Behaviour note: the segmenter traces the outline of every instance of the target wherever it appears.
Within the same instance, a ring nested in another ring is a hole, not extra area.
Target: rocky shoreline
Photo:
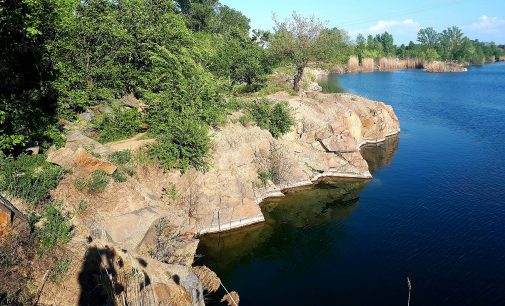
[[[147,275],[150,280],[149,295],[156,303],[183,305],[204,305],[202,279],[198,280],[192,267],[200,235],[227,231],[263,222],[264,218],[260,205],[267,198],[282,197],[286,191],[311,185],[324,178],[348,177],[370,179],[369,166],[360,153],[360,147],[369,143],[377,143],[400,132],[399,122],[391,106],[349,94],[327,94],[312,92],[297,97],[280,92],[267,97],[274,103],[285,101],[293,111],[296,124],[289,133],[276,139],[269,132],[254,125],[239,122],[240,113],[229,114],[229,124],[212,132],[213,145],[211,151],[212,168],[205,173],[190,170],[183,174],[178,171],[164,172],[158,165],[141,163],[135,166],[135,174],[125,182],[111,182],[100,194],[77,189],[75,182],[79,177],[97,169],[113,172],[116,167],[106,161],[107,154],[126,149],[137,151],[154,141],[139,135],[128,140],[102,145],[83,135],[77,127],[69,127],[67,144],[63,149],[49,151],[48,160],[71,170],[51,193],[52,198],[62,202],[63,209],[71,213],[83,202],[87,203],[87,209],[73,217],[74,236],[68,247],[72,264],[67,280],[63,285],[47,284],[40,298],[40,304],[76,304],[80,301],[93,298],[82,291],[88,280],[113,268],[117,273],[110,286],[131,286],[122,275],[128,275],[133,271],[143,271],[138,281],[143,281]],[[261,171],[271,173],[268,180],[259,180]],[[23,212],[23,204],[13,199],[13,203]],[[142,294],[134,298],[146,301],[147,296]],[[82,149],[92,147],[92,154]]]

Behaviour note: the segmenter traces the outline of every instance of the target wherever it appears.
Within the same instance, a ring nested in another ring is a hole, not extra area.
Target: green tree
[[[417,37],[418,42],[419,42],[424,45],[431,48],[435,48],[438,46],[440,37],[436,30],[431,27],[427,27],[429,28],[424,28],[419,30]]]
[[[378,35],[373,39],[378,42],[382,45],[382,49],[384,53],[384,55],[389,56],[394,56],[396,51],[396,48],[394,44],[394,40],[393,36],[389,33],[388,32],[384,32],[383,34]]]
[[[291,18],[283,21],[278,21],[274,15],[275,31],[271,43],[271,48],[273,52],[283,60],[295,66],[295,73],[293,83],[293,89],[298,92],[300,89],[300,83],[304,70],[308,66],[309,61],[324,60],[323,56],[328,53],[328,48],[330,48],[330,42],[326,41],[327,35],[320,35],[325,28],[323,22],[313,16],[308,18],[301,16],[294,12]]]
[[[461,47],[464,41],[465,36],[460,28],[453,26],[443,31],[440,35],[440,52],[443,59],[448,60],[457,60],[457,52]]]

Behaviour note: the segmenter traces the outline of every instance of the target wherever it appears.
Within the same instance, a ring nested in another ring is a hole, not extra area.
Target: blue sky
[[[494,41],[505,45],[505,0],[425,0],[412,1],[386,0],[379,1],[367,0],[354,1],[308,0],[221,0],[222,3],[239,10],[251,19],[251,24],[253,28],[270,30],[273,25],[271,13],[275,12],[280,19],[287,17],[294,11],[306,15],[314,15],[327,22],[329,27],[337,27],[345,29],[354,38],[358,33],[371,34],[381,33],[387,31],[394,35],[396,43],[400,44],[415,40],[417,32],[422,27],[433,27],[440,31],[450,26],[455,25],[461,28],[469,37],[483,41]]]

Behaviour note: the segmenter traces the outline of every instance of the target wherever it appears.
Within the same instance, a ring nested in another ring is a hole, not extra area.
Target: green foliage
[[[0,157],[0,190],[11,196],[21,198],[33,204],[39,203],[45,200],[49,197],[49,191],[57,186],[58,183],[62,178],[65,172],[62,168],[46,162],[47,155],[27,155],[23,154],[15,158]]]
[[[91,179],[87,182],[87,186],[88,191],[93,192],[100,192],[104,190],[107,186],[109,182],[110,177],[109,176],[106,172],[100,170],[96,170],[91,173]]]
[[[68,274],[71,262],[72,262],[70,258],[66,257],[65,258],[59,259],[55,262],[51,270],[50,275],[51,280],[56,283],[61,283],[61,282],[65,277]]]
[[[56,247],[66,244],[72,238],[72,226],[69,220],[69,217],[65,215],[61,212],[60,204],[56,203],[53,203],[46,206],[42,216],[43,224],[40,228],[36,228],[35,232],[35,236],[38,243],[39,247],[43,254],[48,254]]]
[[[208,152],[211,146],[210,140],[208,136],[208,127],[196,121],[190,119],[182,120],[173,117],[171,121],[165,123],[159,128],[164,130],[157,135],[158,143],[150,147],[149,155],[153,158],[159,160],[163,168],[167,169],[174,168],[178,168],[184,171],[191,166],[199,170],[205,171],[209,168],[208,157]]]
[[[126,108],[115,105],[110,113],[106,113],[95,118],[94,123],[99,131],[99,141],[105,143],[129,138],[139,132],[141,128],[142,119],[140,113],[136,110],[130,108]]]
[[[111,175],[114,180],[114,181],[119,182],[125,182],[127,181],[127,177],[125,172],[124,172],[119,169],[118,169]]]
[[[85,212],[87,208],[87,204],[86,201],[82,200],[81,199],[79,203],[76,211],[78,215],[79,215]]]
[[[151,75],[150,92],[146,93],[146,97],[148,104],[147,120],[150,126],[150,132],[157,138],[158,142],[150,148],[150,156],[160,161],[162,166],[167,169],[175,167],[184,170],[191,166],[204,171],[208,168],[207,155],[210,148],[210,140],[208,136],[208,126],[224,121],[224,112],[227,107],[222,95],[223,85],[193,59],[189,51],[177,56],[164,47],[159,47],[156,53],[151,54],[154,67]]]
[[[85,179],[81,177],[77,177],[74,182],[74,186],[77,190],[81,191],[84,190],[85,187],[86,189],[87,183],[86,179]]]
[[[91,173],[90,178],[86,178],[78,177],[74,182],[74,187],[81,191],[86,189],[90,192],[102,192],[107,187],[111,177],[105,172],[101,170],[96,170]]]
[[[252,117],[259,127],[269,130],[273,137],[277,138],[289,131],[294,122],[292,111],[286,102],[280,102],[276,104],[267,99],[262,99],[257,101],[250,106],[249,111]]]
[[[272,181],[273,177],[273,173],[271,171],[259,170],[257,173],[258,178],[261,182],[262,186],[265,187],[268,183],[268,182]]]
[[[296,96],[297,95],[296,91],[292,88],[285,85],[279,84],[269,84],[256,93],[257,96],[266,96],[282,91],[286,92],[292,96]]]
[[[132,151],[130,150],[125,150],[121,151],[114,152],[108,157],[108,161],[113,163],[117,165],[122,165],[120,166],[126,165],[131,162],[132,158]]]

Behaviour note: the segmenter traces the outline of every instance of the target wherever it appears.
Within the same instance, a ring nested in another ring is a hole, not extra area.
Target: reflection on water
[[[298,276],[308,268],[307,263],[316,263],[323,257],[330,257],[333,246],[349,234],[340,225],[341,221],[346,219],[358,206],[360,192],[367,186],[368,180],[352,179],[340,179],[338,180],[325,180],[312,187],[287,193],[285,197],[264,202],[261,207],[266,219],[265,223],[231,232],[204,236],[200,242],[198,253],[205,256],[195,264],[208,266],[220,276],[223,282],[241,294],[241,303],[254,300],[256,286],[252,287],[241,281],[250,277],[249,269],[256,271],[263,271],[265,277],[277,269],[288,274],[282,278],[289,278],[291,274]],[[398,137],[390,137],[384,144],[365,146],[362,151],[372,170],[377,171],[381,166],[390,164],[398,144]],[[269,289],[261,287],[263,294],[270,295],[276,292],[264,292]],[[286,287],[277,290],[290,290]],[[271,266],[275,261],[275,269]]]
[[[399,142],[399,136],[390,136],[392,137],[387,137],[385,141],[377,144],[367,144],[361,148],[361,153],[363,157],[368,163],[369,169],[372,174],[374,173],[382,167],[391,165],[394,155],[398,148]]]

